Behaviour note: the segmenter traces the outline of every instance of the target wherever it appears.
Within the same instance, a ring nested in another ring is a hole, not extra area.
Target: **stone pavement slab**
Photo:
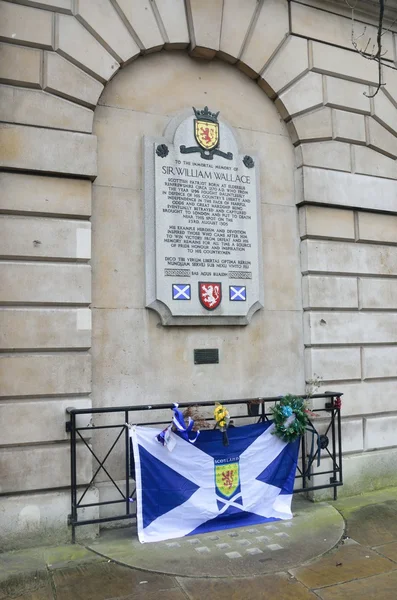
[[[374,548],[375,551],[384,556],[397,563],[397,542],[393,542],[391,543],[379,546]]]
[[[384,574],[360,579],[343,584],[315,590],[316,594],[323,600],[396,600],[397,596],[397,570]]]

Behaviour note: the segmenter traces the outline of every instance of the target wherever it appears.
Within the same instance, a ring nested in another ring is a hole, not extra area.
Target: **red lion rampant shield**
[[[222,290],[221,283],[217,282],[199,282],[199,298],[202,305],[205,309],[209,310],[213,310],[217,308],[221,302],[222,296]]]

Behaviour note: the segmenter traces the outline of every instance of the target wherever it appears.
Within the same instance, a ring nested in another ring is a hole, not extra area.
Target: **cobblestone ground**
[[[197,536],[199,543],[190,543],[193,554],[184,559],[192,574],[196,568],[196,576],[168,574],[125,565],[122,556],[109,558],[116,550],[116,533],[109,540],[109,556],[97,554],[105,551],[105,541],[99,540],[95,551],[81,545],[34,549],[0,554],[0,600],[11,598],[15,600],[155,600],[204,600],[252,600],[266,598],[278,600],[306,600],[319,598],[323,600],[397,600],[397,488],[340,500],[333,505],[345,520],[345,531],[336,546],[321,556],[300,564],[298,545],[291,543],[288,550],[288,537],[278,536],[280,548],[270,549],[273,540],[258,539],[282,533],[275,529],[267,532],[238,529],[228,532],[230,548],[216,548],[228,542],[219,541],[218,532],[212,536]],[[207,576],[200,571],[200,557],[217,551],[218,569],[224,568],[225,578],[219,575]],[[174,559],[179,566],[185,553],[186,538],[173,542],[180,546],[162,546],[164,554],[171,555],[165,563],[168,569]],[[234,576],[243,562],[243,557],[255,565],[254,576],[247,567],[247,576]],[[283,565],[283,555],[287,556],[295,547],[297,560],[294,566]],[[313,517],[312,538],[324,531],[324,523]],[[270,560],[259,561],[278,554],[273,567],[269,567]],[[302,534],[302,546],[310,538]],[[209,552],[195,552],[199,548],[208,548]],[[154,565],[157,569],[159,557],[155,555]],[[119,539],[127,539],[125,530]],[[137,551],[131,543],[131,554]],[[290,525],[284,531],[293,531]],[[174,570],[179,571],[180,567],[174,565]]]

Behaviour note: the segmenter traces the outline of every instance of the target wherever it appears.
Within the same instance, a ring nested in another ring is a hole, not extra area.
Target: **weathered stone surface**
[[[124,308],[128,307],[139,308],[144,308],[144,286],[139,284],[144,278],[144,262],[143,199],[141,192],[108,187],[94,186],[93,201],[94,208],[92,221],[93,231],[93,268],[95,275],[93,282],[93,307]],[[130,252],[125,252],[126,247],[130,247]],[[105,238],[107,243],[102,243]]]
[[[76,18],[68,15],[58,14],[56,17],[56,25],[55,48],[60,54],[69,59],[84,70],[104,83],[114,75],[119,68],[119,64],[93,36],[78,22]]]
[[[394,181],[375,177],[356,175],[327,170],[303,167],[304,188],[302,192],[302,201],[359,208],[379,210],[397,213],[397,189]]]
[[[284,0],[264,0],[261,7],[251,33],[241,57],[240,68],[246,72],[249,76],[254,77],[262,71],[278,47],[289,33],[288,3]]]
[[[361,373],[360,350],[359,346],[351,348],[315,349],[306,349],[305,353],[306,373],[312,376],[316,374],[326,381],[350,380],[361,379]]]
[[[363,370],[364,378],[376,378],[397,377],[397,347],[373,347],[363,349]],[[390,446],[394,444],[386,444]]]
[[[67,309],[58,309],[45,308],[39,309],[5,308],[0,311],[0,349],[4,350],[82,348],[89,348],[91,344],[91,313],[89,308]]]
[[[322,78],[319,74],[310,72],[296,82],[280,95],[275,104],[281,115],[284,119],[312,110],[323,105],[323,95]]]
[[[0,238],[0,255],[12,257],[31,257],[62,258],[88,260],[91,256],[91,248],[90,223],[63,219],[57,219],[15,216],[2,216],[0,218],[0,228],[3,232]]]
[[[0,301],[6,303],[19,303],[88,304],[90,300],[91,289],[90,266],[86,265],[73,265],[48,263],[20,262],[2,262],[0,266],[0,272],[3,285],[0,291]]]
[[[23,89],[4,85],[0,85],[0,119],[4,122],[53,128],[90,133],[92,131],[93,111],[89,109],[75,104],[42,91]]]
[[[44,89],[71,100],[87,105],[91,107],[95,107],[104,86],[98,81],[55,52],[44,52],[44,81],[43,85]]]
[[[96,180],[96,185],[101,185],[135,189],[142,189],[142,139],[144,135],[161,136],[168,119],[161,115],[156,115],[127,110],[120,110],[104,106],[98,106],[93,130],[98,138],[98,176]]]
[[[138,55],[140,51],[138,46],[132,37],[109,0],[95,0],[94,4],[89,0],[79,0],[75,3],[76,11],[75,9],[76,18],[89,30],[92,35],[99,40],[120,64],[132,59]]]
[[[339,110],[333,110],[332,113],[333,135],[334,139],[356,143],[365,143],[366,139],[365,120],[364,116],[361,115]]]
[[[368,118],[367,121],[368,141],[368,145],[372,148],[386,154],[395,159],[397,156],[397,152],[396,148],[397,142],[395,135],[387,130],[380,124],[372,118]]]
[[[357,278],[337,277],[329,276],[325,277],[319,276],[304,276],[302,281],[303,295],[303,308],[358,308],[358,299]]]
[[[299,142],[331,140],[332,138],[332,126],[331,109],[327,108],[322,108],[309,113],[297,116],[292,120],[288,122],[287,127],[290,133],[292,141],[295,144]],[[343,160],[343,156],[347,153],[342,151],[338,153],[342,155],[342,161],[345,165],[347,160]],[[339,156],[337,152],[336,157]],[[333,159],[335,162],[335,157]]]
[[[354,213],[347,210],[314,206],[306,206],[299,209],[300,235],[303,237],[311,236],[320,237],[346,239],[355,240]]]
[[[53,48],[53,18],[50,12],[2,1],[0,3],[0,40],[7,41],[45,48]]]
[[[355,173],[387,178],[397,179],[397,162],[393,159],[383,155],[370,148],[362,146],[352,146]]]
[[[0,405],[0,417],[2,422],[8,426],[0,428],[0,444],[3,446],[7,445],[35,443],[57,441],[68,441],[70,436],[65,432],[65,421],[69,418],[65,410],[71,407],[76,409],[91,408],[92,404],[90,398],[60,398],[23,401],[14,400]],[[79,415],[79,426],[89,426],[90,415]],[[84,435],[89,432],[80,432]]]
[[[0,185],[2,192],[0,196],[0,209],[9,212],[37,213],[87,217],[91,216],[91,182],[80,179],[62,178],[2,172],[0,176]]]
[[[359,281],[360,307],[364,309],[397,309],[397,281],[395,280],[367,278],[361,278]]]
[[[1,396],[24,396],[66,394],[89,393],[91,389],[91,357],[88,353],[78,352],[63,352],[50,354],[35,353],[31,354],[25,353],[11,355],[1,354],[0,359],[0,372],[2,380]]]
[[[333,14],[328,10],[321,10],[295,2],[291,2],[291,18],[292,32],[299,35],[312,39],[316,39],[334,46],[342,46],[352,51],[352,23],[351,18],[345,18],[337,14]],[[367,45],[372,48],[371,42],[376,38],[377,31],[375,26],[355,21],[355,38],[357,38],[357,46],[359,50],[365,51]],[[384,35],[384,50],[390,58],[393,56],[393,45],[392,34],[389,32]]]
[[[343,416],[366,415],[364,414],[372,415],[378,413],[386,413],[395,411],[395,381],[379,380],[369,380],[362,382],[348,383],[344,383],[338,386],[343,394],[342,401],[343,405],[342,412]],[[312,400],[314,409],[324,407],[324,400]],[[326,384],[321,390],[325,390],[329,389],[330,385]]]
[[[305,343],[313,345],[334,344],[386,343],[395,343],[397,338],[397,315],[393,313],[341,312],[315,312],[311,313],[307,312],[305,315]]]
[[[238,0],[224,0],[223,5],[222,24],[220,38],[220,56],[231,62],[235,62],[240,56],[243,49],[244,42],[258,3],[254,0],[247,0],[243,3]]]
[[[198,57],[210,59],[214,57],[216,53],[219,49],[223,2],[220,0],[187,0],[186,5],[188,25],[190,31],[191,49],[191,54]]]
[[[70,444],[57,444],[49,446],[14,447],[3,449],[0,456],[0,466],[2,474],[0,493],[20,492],[26,490],[34,490],[58,488],[70,485]],[[92,459],[88,449],[79,444],[77,448],[77,481],[81,484],[90,480],[92,475]],[[18,465],[17,470],[14,465]]]
[[[305,143],[298,146],[296,150],[297,162],[297,166],[310,166],[351,172],[351,159],[350,146],[337,141],[324,141],[312,143]],[[310,115],[297,118],[306,120],[306,124],[309,119]],[[299,134],[300,122],[298,124],[297,136]],[[328,124],[326,125],[329,134]]]
[[[372,117],[385,127],[397,135],[397,109],[395,105],[391,102],[386,94],[381,90],[372,100],[371,111]]]
[[[211,110],[221,111],[220,116],[234,127],[288,136],[288,133],[274,106],[254,82],[248,81],[246,76],[233,66],[220,61],[207,62],[194,60],[185,53],[179,52],[165,52],[152,54],[125,67],[118,73],[116,78],[107,85],[100,100],[100,105],[113,106],[156,115],[174,115],[192,106],[201,107],[208,105]],[[231,99],[230,90],[233,90],[233,96],[236,100]],[[152,135],[149,130],[147,135]]]
[[[373,62],[363,60],[361,55],[353,50],[347,50],[322,43],[316,42],[311,42],[312,46],[313,66],[313,70],[317,72],[344,78],[366,84],[377,84],[378,78],[378,70],[377,65]],[[368,90],[364,86],[363,92]]]
[[[176,49],[181,48],[185,48],[189,43],[189,35],[184,0],[156,0],[156,6],[165,30],[165,34],[166,48]],[[136,28],[136,10],[134,13],[134,23]],[[138,2],[139,7],[142,2]],[[152,32],[154,28],[149,30]],[[151,43],[150,40],[146,42]]]
[[[348,109],[348,110],[365,114],[370,114],[370,99],[365,96],[363,92],[369,93],[369,87],[362,84],[335,77],[329,77],[327,75],[324,79],[324,98],[325,104],[340,109]]]
[[[17,0],[19,3],[37,7],[50,10],[53,9],[56,11],[65,13],[70,14],[72,13],[72,4],[73,0]]]
[[[84,176],[93,178],[96,174],[96,137],[92,135],[19,125],[0,124],[0,166],[11,169],[40,171]]]
[[[397,584],[397,571],[393,571],[388,573],[367,578],[360,579],[345,583],[339,586],[331,586],[327,588],[315,591],[322,600],[340,600],[347,597],[351,600],[358,600],[365,597],[369,598],[378,596],[384,598],[384,600],[392,600]]]
[[[358,212],[358,241],[375,241],[382,242],[397,243],[397,217],[389,215],[377,214],[365,212]]]
[[[164,42],[153,11],[155,10],[150,0],[116,0],[113,4],[123,19],[130,31],[133,31],[146,51],[150,50],[159,49],[163,46]],[[176,17],[173,26],[174,29],[180,25],[182,29],[178,36],[185,35],[186,25],[186,15],[183,23],[180,13],[181,4],[180,0],[177,0],[178,7],[173,1],[171,5],[168,0],[161,0],[155,4],[161,14],[168,12],[167,25],[170,19]]]
[[[397,275],[397,247],[365,244],[354,244],[346,242],[320,241],[307,240],[302,243],[302,270],[307,271],[354,274],[393,275]]]
[[[288,36],[284,44],[278,51],[262,73],[258,81],[261,88],[271,97],[273,97],[282,91],[302,75],[308,71],[309,65],[308,44],[307,40],[294,36]]]
[[[42,55],[41,50],[19,46],[11,44],[0,43],[0,81],[5,83],[17,85],[22,85],[29,87],[39,88],[41,83],[41,67]]]

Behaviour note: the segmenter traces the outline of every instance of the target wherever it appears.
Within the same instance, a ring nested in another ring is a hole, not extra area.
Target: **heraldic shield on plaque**
[[[207,106],[203,108],[193,107],[171,121],[162,138],[144,137],[145,250],[146,290],[146,306],[160,314],[162,325],[246,325],[256,311],[263,307],[262,255],[258,159],[251,153],[240,152],[233,129],[220,118],[220,111],[212,111]]]

